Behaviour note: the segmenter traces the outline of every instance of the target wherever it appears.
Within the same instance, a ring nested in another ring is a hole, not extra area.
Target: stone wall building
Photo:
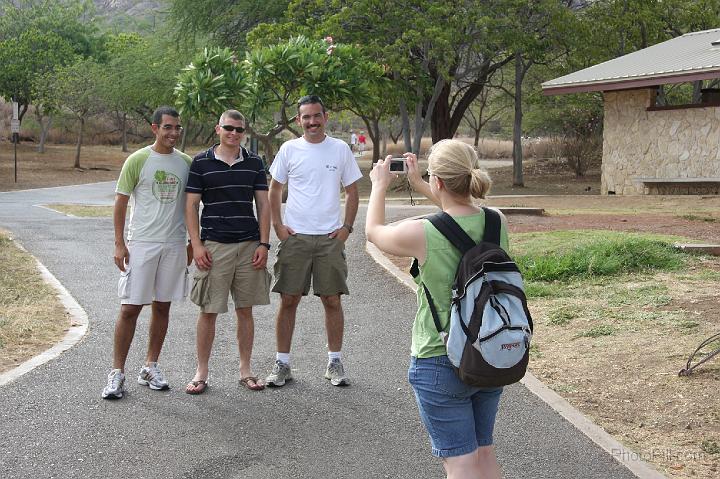
[[[545,83],[542,88],[546,94],[554,94],[601,91],[604,97],[604,127],[601,190],[603,194],[720,194],[720,103],[715,90],[708,90],[699,102],[670,106],[657,104],[657,95],[661,85],[720,79],[720,29],[688,34],[642,50]]]

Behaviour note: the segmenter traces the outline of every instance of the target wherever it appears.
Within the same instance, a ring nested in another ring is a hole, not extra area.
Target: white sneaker
[[[102,392],[102,399],[119,399],[123,397],[125,376],[120,369],[112,369],[108,375],[108,382]]]
[[[349,380],[345,375],[344,368],[340,359],[334,359],[328,363],[327,369],[325,374],[325,378],[330,380],[331,384],[334,386],[347,386],[350,384]]]
[[[281,360],[276,360],[273,367],[271,374],[266,378],[266,385],[272,387],[279,387],[283,386],[286,382],[292,380],[292,376],[291,369],[289,365],[280,361]]]
[[[165,379],[163,374],[157,366],[157,363],[151,363],[150,366],[146,366],[141,369],[138,379],[138,384],[146,386],[154,390],[165,390],[169,389],[169,384]]]

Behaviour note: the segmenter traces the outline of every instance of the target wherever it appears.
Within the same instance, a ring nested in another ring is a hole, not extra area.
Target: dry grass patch
[[[537,377],[644,459],[674,478],[716,478],[720,467],[720,398],[717,393],[720,376],[720,361],[709,361],[688,378],[677,376],[688,357],[701,341],[717,332],[717,318],[720,313],[720,277],[716,274],[720,259],[704,259],[691,260],[682,272],[625,275],[556,285],[557,294],[531,299],[531,307],[535,321],[535,335],[530,368]]]
[[[36,261],[31,255],[17,247],[6,234],[0,233],[0,373],[13,368],[60,339],[69,327],[69,319],[63,306],[57,298],[55,290],[45,282],[38,271]]]
[[[112,217],[113,213],[113,206],[84,205],[76,204],[49,204],[43,206],[63,214],[78,217]]]

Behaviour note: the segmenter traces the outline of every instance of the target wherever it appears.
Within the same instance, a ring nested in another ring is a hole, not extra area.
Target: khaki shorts
[[[308,295],[312,279],[313,293],[319,296],[332,296],[340,294],[349,294],[347,283],[348,270],[345,256],[344,243],[337,239],[332,239],[325,235],[316,235],[297,234],[289,236],[285,241],[280,243],[277,254],[277,260],[274,266],[275,282],[272,291],[292,295]]]
[[[212,241],[205,241],[204,245],[210,253],[212,260],[212,267],[207,271],[197,270],[194,275],[194,280],[190,296],[192,302],[201,307],[202,313],[224,313],[228,311],[228,294],[231,293],[236,309],[269,304],[269,289],[271,281],[270,273],[265,268],[257,270],[252,267],[252,257],[258,245],[257,241],[248,241],[237,243],[220,243]]]

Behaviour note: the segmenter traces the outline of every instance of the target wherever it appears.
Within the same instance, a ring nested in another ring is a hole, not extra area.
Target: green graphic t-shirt
[[[116,193],[130,196],[131,213],[127,236],[128,240],[160,242],[184,241],[186,237],[186,230],[184,222],[185,191],[191,158],[175,149],[171,154],[159,154],[147,146],[130,155],[124,163],[116,188]]]

